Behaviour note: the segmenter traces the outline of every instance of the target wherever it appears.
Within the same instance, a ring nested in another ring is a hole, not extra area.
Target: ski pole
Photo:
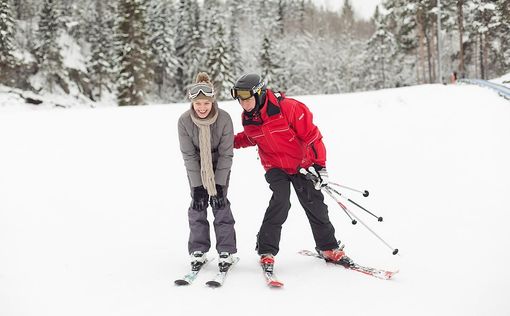
[[[330,190],[331,190],[331,188],[327,186],[323,187],[323,188],[330,197],[333,198],[342,209],[345,213],[350,219],[352,224],[355,225],[357,222],[352,217],[348,211],[346,206],[339,201]],[[311,173],[310,173],[303,168],[299,168],[299,172],[304,175],[306,179],[315,182],[319,180],[316,176]]]
[[[355,219],[354,220],[347,209],[347,207],[339,201],[338,200],[330,190],[328,187],[325,187],[324,189],[328,194],[331,198],[333,198],[342,209],[345,213],[350,219],[352,224],[354,225],[358,223],[357,222]]]
[[[352,216],[353,216],[375,236],[389,248],[392,250],[392,254],[395,255],[398,253],[398,249],[396,248],[394,248],[390,245],[376,233],[368,226],[354,214],[355,213],[350,212]]]
[[[365,208],[349,198],[343,195],[339,192],[333,188],[328,185],[326,187],[333,192],[337,194],[358,207],[362,209],[369,214],[378,219],[379,223],[383,221],[383,217],[379,216],[376,215],[371,212]]]
[[[390,245],[376,233],[367,225],[357,217],[354,213],[350,211],[341,203],[338,200],[333,194],[330,190],[333,188],[330,188],[332,187],[326,186],[321,189],[323,189],[340,205],[346,214],[348,214],[349,218],[350,218],[354,217],[357,221],[361,222],[364,227],[368,230],[382,242],[389,248],[392,250],[392,254],[395,255],[398,253],[398,249],[394,248]],[[308,172],[304,168],[300,168],[299,171],[301,173],[309,180],[313,180],[317,181],[318,180],[316,176]],[[333,189],[333,190],[341,196],[337,191]],[[353,225],[355,224],[354,220],[352,221]]]
[[[367,190],[363,190],[363,191],[353,188],[347,186],[332,182],[329,182],[329,184],[337,186],[343,188],[360,193],[365,197],[367,197],[369,196],[369,192]]]

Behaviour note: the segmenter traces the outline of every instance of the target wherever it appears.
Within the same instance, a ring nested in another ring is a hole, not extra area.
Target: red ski
[[[386,270],[369,267],[363,266],[358,264],[354,262],[350,258],[346,257],[342,258],[340,261],[336,262],[329,261],[316,252],[308,250],[300,250],[299,254],[313,257],[318,258],[324,260],[329,263],[342,266],[347,269],[356,271],[381,279],[386,280],[390,280],[395,274],[399,272],[398,270],[394,271],[390,271]]]

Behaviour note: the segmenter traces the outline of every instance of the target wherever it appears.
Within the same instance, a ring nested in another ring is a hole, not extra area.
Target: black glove
[[[213,209],[222,209],[225,207],[226,203],[226,198],[223,193],[223,188],[221,185],[217,185],[216,183],[216,187],[217,195],[215,196],[211,196],[210,199],[210,204]]]
[[[202,186],[197,186],[199,187],[193,187],[193,196],[191,204],[191,208],[192,208],[198,211],[204,211],[208,206],[208,198],[209,198],[207,190]]]

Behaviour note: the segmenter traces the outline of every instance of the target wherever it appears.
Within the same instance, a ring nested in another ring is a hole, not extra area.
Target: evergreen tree
[[[139,105],[144,103],[149,83],[152,73],[150,65],[151,61],[151,56],[146,27],[146,6],[144,0],[121,0],[119,3],[119,38],[121,50],[120,53],[120,72],[118,80],[118,99],[119,105]]]
[[[272,84],[272,85],[277,83],[272,80],[276,79],[275,75],[277,66],[273,52],[273,45],[271,36],[265,35],[262,41],[261,53],[259,59],[260,72],[262,77],[263,78]]]
[[[175,44],[175,56],[178,62],[178,65],[175,76],[177,85],[177,89],[182,99],[186,96],[185,91],[187,86],[194,78],[196,74],[196,70],[191,68],[193,62],[197,62],[200,56],[197,52],[201,47],[202,44],[200,30],[198,25],[197,16],[198,12],[192,10],[198,10],[198,5],[196,0],[179,0],[176,8],[177,16],[175,28],[177,34]]]
[[[499,24],[496,11],[498,6],[493,2],[486,3],[488,2],[481,0],[471,0],[468,19],[472,23],[469,23],[472,34],[471,40],[477,43],[476,54],[478,56],[477,60],[480,78],[485,79],[489,77],[488,73],[491,69],[488,69],[490,56],[491,55],[495,54],[495,49],[492,45],[491,41]]]
[[[366,56],[368,57],[365,63],[366,70],[364,77],[367,82],[365,87],[377,89],[385,88],[393,86],[393,80],[395,79],[394,64],[398,47],[394,35],[386,29],[382,21],[382,17],[377,9],[375,14],[374,21],[376,24],[376,31],[367,43]]]
[[[175,57],[174,30],[171,24],[171,12],[170,7],[167,2],[152,2],[149,12],[149,28],[151,40],[150,41],[152,53],[154,57],[154,78],[158,88],[158,95],[162,98],[162,88],[171,85],[175,85],[175,76],[178,66],[178,59]],[[168,96],[172,99],[174,99],[178,97],[175,91]]]
[[[498,19],[500,23],[498,30],[498,37],[500,41],[501,48],[497,57],[497,59],[499,62],[500,66],[496,67],[498,76],[507,72],[510,68],[510,0],[498,0]]]
[[[282,37],[284,36],[285,26],[284,19],[285,21],[285,15],[286,7],[285,0],[278,0],[278,5],[277,14],[275,22],[275,34],[278,36]]]
[[[44,0],[43,6],[40,15],[38,34],[39,39],[39,43],[36,54],[39,63],[39,67],[42,75],[47,79],[49,91],[53,92],[56,84],[60,85],[65,91],[69,91],[66,83],[67,74],[63,65],[63,60],[57,40],[60,33],[59,23],[60,19],[57,10],[57,5],[54,0]]]
[[[217,32],[215,35],[215,40],[208,53],[206,65],[212,80],[214,82],[216,93],[216,97],[219,99],[226,99],[230,94],[230,90],[234,83],[235,79],[234,75],[232,72],[232,66],[229,53],[229,48],[227,47],[223,23],[220,21],[217,27]]]
[[[12,55],[15,49],[14,42],[14,22],[12,9],[8,0],[1,0],[0,3],[0,83],[10,86],[14,84],[15,69],[17,65],[16,58]]]
[[[230,30],[227,42],[230,50],[231,65],[232,65],[231,73],[237,78],[238,76],[242,75],[244,62],[241,53],[241,43],[240,34],[239,30],[241,26],[241,20],[243,16],[242,6],[239,1],[233,0],[233,2],[227,5],[230,9]]]
[[[353,31],[353,27],[355,22],[354,15],[354,10],[350,2],[350,0],[345,0],[345,1],[341,10],[341,14],[340,18],[342,23],[341,28],[343,33],[350,33]]]
[[[112,63],[113,53],[111,44],[113,40],[112,28],[108,26],[109,22],[104,9],[104,4],[102,0],[96,0],[94,15],[94,23],[91,24],[91,29],[89,41],[91,46],[90,51],[90,56],[87,61],[87,66],[90,78],[90,82],[93,92],[93,96],[101,99],[104,88],[111,92],[109,87],[111,83],[111,76],[113,72],[113,67]]]

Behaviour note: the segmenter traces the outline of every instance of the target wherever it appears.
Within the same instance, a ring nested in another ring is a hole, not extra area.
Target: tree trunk
[[[481,79],[485,79],[485,68],[483,55],[484,55],[483,35],[483,33],[480,33],[479,36],[479,53],[480,71],[480,75]]]
[[[425,37],[424,33],[423,22],[421,18],[418,18],[419,38],[419,44],[418,51],[419,59],[419,63],[421,70],[421,78],[419,82],[421,83],[425,83],[425,58],[424,45]]]
[[[462,79],[465,75],[465,69],[463,37],[464,27],[463,23],[464,19],[464,15],[463,10],[464,0],[458,0],[457,3],[458,15],[459,35],[460,49],[459,53],[460,57],[459,66],[459,72]]]
[[[489,32],[488,32],[484,34],[483,48],[484,46],[483,55],[484,75],[484,79],[489,79],[489,68],[490,70],[488,63],[488,51],[490,43],[489,38]]]
[[[432,83],[432,67],[431,54],[431,50],[429,37],[426,32],[425,35],[426,44],[427,52],[428,70],[428,83]]]

